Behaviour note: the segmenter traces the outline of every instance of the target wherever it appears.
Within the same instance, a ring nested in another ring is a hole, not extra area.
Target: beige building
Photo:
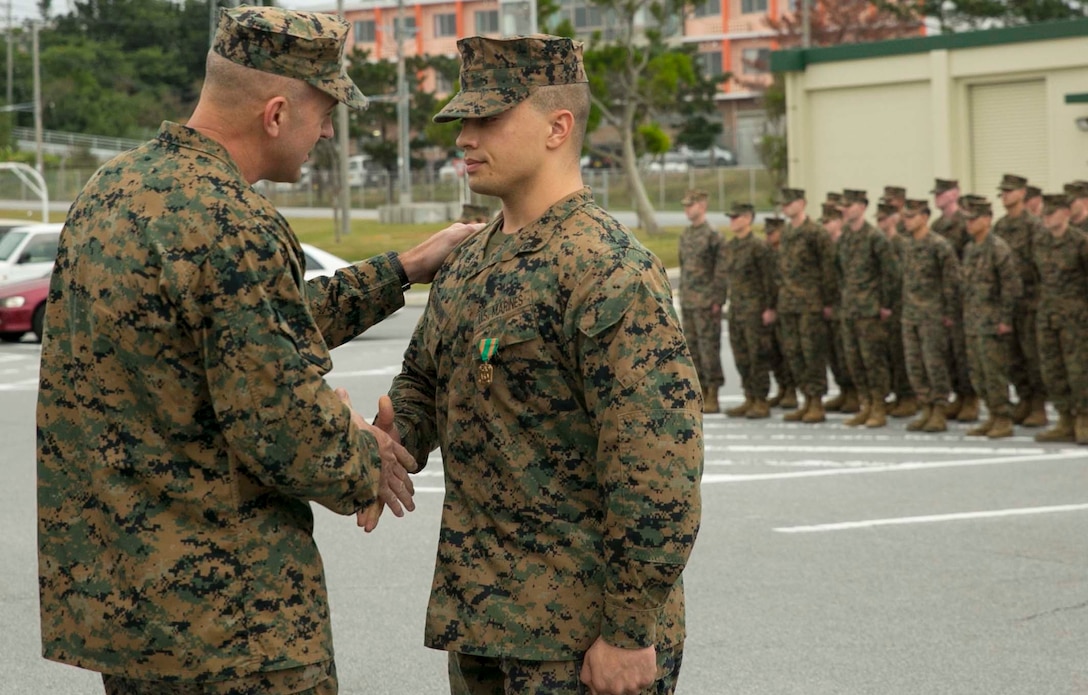
[[[1088,19],[983,31],[822,48],[779,51],[771,55],[772,70],[785,73],[790,185],[808,189],[814,201],[828,190],[867,188],[873,203],[885,184],[906,185],[909,197],[928,197],[935,177],[959,179],[963,191],[994,197],[1002,173],[1020,173],[1045,191],[1059,191],[1064,182],[1088,177]]]

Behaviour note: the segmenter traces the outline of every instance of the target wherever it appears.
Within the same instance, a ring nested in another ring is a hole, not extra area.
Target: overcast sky
[[[0,0],[0,27],[6,22],[7,9],[10,1],[13,19],[17,23],[27,19],[39,19],[38,0]],[[281,0],[277,5],[290,9],[335,11],[337,4],[337,0]],[[73,5],[73,0],[52,0],[52,15],[63,15],[68,13]],[[345,0],[345,6],[357,5],[357,0]],[[251,4],[255,4],[255,0],[250,0]]]

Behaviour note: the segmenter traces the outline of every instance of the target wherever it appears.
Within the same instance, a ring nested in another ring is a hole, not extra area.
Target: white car
[[[62,223],[43,223],[10,228],[0,239],[0,285],[43,276],[50,273],[55,262]]]
[[[674,152],[667,152],[662,155],[652,158],[647,166],[649,172],[659,172],[686,173],[689,169],[689,163],[684,157]]]
[[[331,276],[338,269],[352,265],[352,263],[346,260],[312,245],[303,242],[301,246],[305,256],[305,268],[304,279],[308,280],[323,276]]]

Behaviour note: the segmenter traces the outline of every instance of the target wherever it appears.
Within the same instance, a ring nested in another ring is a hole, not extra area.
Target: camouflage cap
[[[909,199],[905,201],[903,212],[906,216],[911,217],[918,214],[924,214],[929,215],[931,211],[927,200],[923,199]]]
[[[883,200],[877,204],[877,218],[882,219],[899,212],[898,206]]]
[[[799,200],[805,200],[805,193],[804,189],[796,188],[780,188],[780,200],[781,204],[787,204]]]
[[[836,219],[842,220],[843,216],[842,211],[838,203],[829,203],[831,202],[822,204],[822,214],[819,222],[825,222]]]
[[[905,187],[892,185],[894,186],[885,186],[883,190],[883,197],[890,198],[902,199],[906,197],[906,191]]]
[[[768,234],[782,230],[785,226],[785,219],[781,217],[769,217],[764,220],[764,232]]]
[[[304,81],[352,109],[361,110],[367,108],[367,99],[347,74],[342,58],[349,27],[346,21],[336,15],[287,10],[274,7],[242,7],[221,10],[212,49],[217,54],[237,64],[264,72]]]
[[[959,186],[958,180],[952,179],[946,179],[936,178],[934,188],[929,192],[938,195],[950,190],[958,188]]]
[[[841,205],[847,206],[858,203],[868,204],[868,200],[867,191],[859,189],[843,189]]]
[[[1063,192],[1067,195],[1074,199],[1088,197],[1088,181],[1078,180],[1065,184],[1063,187]]]
[[[730,217],[735,217],[747,214],[754,216],[754,206],[749,203],[733,202],[730,209],[726,214]]]
[[[1026,188],[1028,181],[1026,178],[1018,175],[1010,174],[1004,174],[998,188],[998,190],[1006,191]]]
[[[460,90],[442,110],[432,118],[435,122],[443,123],[464,118],[478,118],[490,116],[506,111],[526,99],[534,87],[588,83],[582,60],[583,44],[572,39],[546,35],[533,35],[496,38],[477,36],[460,39],[457,43],[462,61],[460,73]]]
[[[985,197],[974,195],[968,195],[960,199],[961,212],[967,219],[974,219],[981,216],[993,216],[992,205]]]
[[[1042,197],[1042,192],[1041,188],[1034,186],[1030,185],[1026,187],[1025,200],[1031,199],[1037,197]]]
[[[826,194],[826,202],[831,203],[837,204],[841,204],[843,200],[842,193],[833,191]]]
[[[1060,208],[1070,209],[1071,205],[1071,197],[1063,192],[1059,194],[1045,194],[1043,197],[1043,211],[1044,215],[1048,215]]]
[[[682,205],[686,206],[699,201],[708,201],[709,195],[706,191],[699,189],[690,189],[685,194],[681,200]]]

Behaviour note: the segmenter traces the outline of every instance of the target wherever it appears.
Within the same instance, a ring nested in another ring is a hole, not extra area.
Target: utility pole
[[[7,5],[7,22],[6,45],[7,56],[6,57],[7,84],[6,95],[6,103],[9,105],[13,103],[13,17],[13,0],[8,0]]]
[[[803,34],[802,35],[802,48],[808,49],[811,45],[811,11],[810,6],[812,0],[801,0],[801,9]]]
[[[35,142],[36,146],[36,168],[40,175],[44,172],[43,159],[42,103],[41,92],[40,52],[39,47],[39,30],[40,26],[38,22],[34,22],[32,26],[33,89]]]
[[[349,120],[348,107],[342,103],[337,106],[337,121],[339,178],[341,183],[339,193],[339,213],[337,221],[336,236],[337,241],[348,236],[350,231],[351,187],[349,179]],[[344,0],[337,0],[337,10],[340,16],[343,16],[344,8]],[[346,54],[342,60],[347,61]]]
[[[394,32],[397,52],[397,88],[398,142],[400,190],[399,204],[403,205],[412,203],[412,194],[410,169],[409,124],[409,100],[406,75],[405,58],[402,43],[403,36],[406,32],[406,24],[404,0],[398,0],[397,26]]]

